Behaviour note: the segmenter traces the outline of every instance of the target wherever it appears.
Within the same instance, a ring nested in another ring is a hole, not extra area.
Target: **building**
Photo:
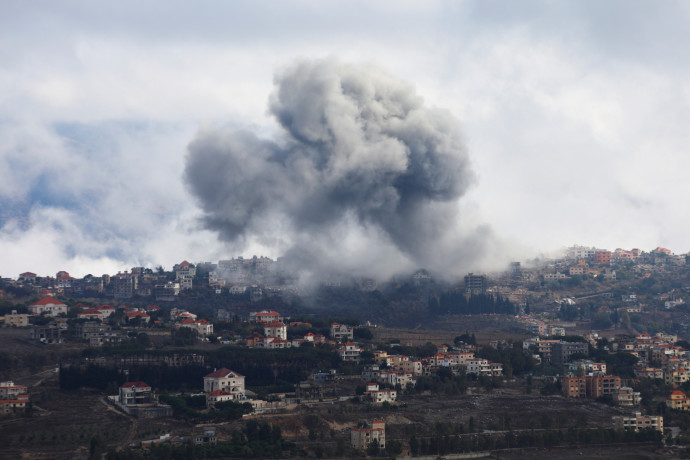
[[[361,450],[366,450],[372,442],[376,443],[379,449],[385,449],[385,422],[381,420],[375,420],[367,427],[355,428],[351,429],[351,446],[356,449]]]
[[[216,429],[213,427],[205,427],[202,433],[195,434],[194,439],[194,445],[216,445],[217,441],[216,434]]]
[[[331,324],[330,335],[334,340],[352,340],[354,336],[353,335],[353,327],[349,325],[341,324],[335,322]]]
[[[205,376],[204,377],[204,392],[208,394],[218,390],[222,390],[230,394],[233,397],[226,400],[241,400],[246,398],[245,393],[245,377],[237,373],[225,368],[221,368]]]
[[[155,285],[154,290],[154,294],[157,301],[174,301],[178,295],[180,291],[180,286],[179,282],[168,282],[165,284],[159,284]]]
[[[359,362],[361,352],[364,350],[355,343],[347,342],[337,350],[343,361],[352,362]]]
[[[10,314],[6,314],[4,317],[4,325],[7,327],[25,327],[29,325],[29,314],[21,314],[17,313],[17,310],[12,310]]]
[[[7,414],[26,411],[29,403],[28,389],[27,386],[21,385],[16,385],[11,381],[0,382],[0,414]]]
[[[613,395],[617,393],[621,387],[621,382],[620,377],[616,376],[588,375],[590,376],[577,377],[572,375],[564,375],[561,380],[562,391],[565,397],[592,398],[596,398],[605,395]]]
[[[596,251],[594,255],[594,262],[595,264],[604,265],[610,265],[612,257],[612,253],[610,251],[604,250],[599,250],[601,251]]]
[[[36,302],[32,304],[28,307],[29,314],[34,315],[38,315],[45,314],[53,316],[56,316],[60,314],[67,314],[67,305],[50,296],[46,296]]]
[[[640,412],[636,412],[631,416],[616,416],[612,417],[613,425],[616,430],[627,430],[638,431],[647,428],[651,428],[661,432],[663,432],[663,416],[643,416]]]
[[[270,310],[263,310],[259,312],[251,312],[249,316],[250,321],[260,323],[268,323],[274,321],[282,321],[282,317],[278,312]]]
[[[136,382],[125,382],[119,389],[119,402],[124,405],[131,406],[151,405],[155,402],[153,396],[152,388],[144,382],[138,381]]]
[[[485,294],[487,285],[486,277],[482,275],[475,275],[472,273],[470,273],[464,277],[464,281],[465,293],[468,294],[474,295]]]
[[[122,299],[132,298],[137,288],[138,280],[137,276],[126,271],[124,273],[120,272],[112,278],[111,283],[113,287],[113,293],[115,298]]]
[[[690,378],[690,376],[687,370],[683,368],[679,369],[664,371],[664,380],[666,385],[671,385],[675,388],[681,386],[685,382],[687,382]]]
[[[618,391],[612,395],[613,400],[617,405],[622,406],[638,406],[641,402],[641,396],[640,392],[634,392],[631,387],[627,387],[621,386]]]
[[[368,383],[366,386],[366,390],[364,394],[369,397],[372,402],[376,404],[381,404],[385,402],[395,402],[397,398],[397,390],[392,390],[380,389],[378,383]]]
[[[687,397],[685,393],[679,390],[677,390],[672,392],[670,396],[665,401],[667,407],[672,409],[685,411],[690,410],[690,401]]]
[[[185,318],[176,324],[176,328],[188,328],[196,331],[199,336],[209,336],[213,334],[213,326],[214,325],[203,319],[196,320],[191,318]]]
[[[279,338],[283,340],[287,340],[287,328],[285,324],[280,321],[275,320],[264,324],[264,335],[266,336],[275,337]]]
[[[563,365],[567,363],[571,360],[571,356],[577,354],[588,355],[589,351],[589,344],[585,342],[567,342],[561,341],[553,344],[551,347],[551,363],[555,365]]]
[[[35,340],[44,343],[49,344],[58,343],[62,343],[62,330],[56,323],[52,323],[44,326],[36,326],[32,328],[30,336],[31,340]]]

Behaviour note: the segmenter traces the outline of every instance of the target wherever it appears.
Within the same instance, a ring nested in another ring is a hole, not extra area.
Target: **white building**
[[[232,395],[232,400],[236,400],[245,399],[245,377],[237,373],[225,368],[222,368],[204,376],[204,392],[208,394],[218,390],[222,390]]]

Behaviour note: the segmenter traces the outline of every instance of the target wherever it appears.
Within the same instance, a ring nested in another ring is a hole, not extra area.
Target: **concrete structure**
[[[613,395],[617,393],[621,387],[621,381],[619,376],[588,376],[578,377],[571,375],[564,375],[561,380],[562,391],[565,397],[596,398],[605,395]]]
[[[589,351],[589,344],[585,342],[568,342],[560,341],[551,345],[551,363],[555,365],[563,365],[569,362],[572,355],[577,354],[581,354],[588,355]]]
[[[13,413],[22,412],[27,409],[29,402],[28,390],[27,386],[21,385],[16,385],[11,381],[0,382],[0,414],[4,415]]]
[[[641,402],[641,393],[633,391],[632,387],[623,387],[623,386],[619,388],[618,392],[614,393],[612,396],[615,403],[620,406],[638,406]]]
[[[351,429],[351,446],[356,449],[361,450],[366,450],[372,442],[376,443],[379,449],[385,449],[385,422],[381,420],[374,420],[369,427],[357,428]]]
[[[25,327],[29,325],[29,314],[21,314],[17,313],[17,310],[12,310],[10,314],[6,314],[4,317],[4,325],[7,327]]]
[[[138,282],[138,277],[126,271],[124,272],[120,272],[111,279],[111,283],[113,287],[113,291],[115,299],[125,299],[132,298],[137,288]]]
[[[484,294],[487,288],[486,277],[482,275],[475,275],[472,273],[470,273],[464,277],[464,281],[465,293],[473,295]]]
[[[651,428],[663,433],[663,416],[643,416],[640,412],[636,412],[631,416],[616,416],[612,417],[613,425],[615,429],[622,430],[627,430],[638,431],[647,428]]]

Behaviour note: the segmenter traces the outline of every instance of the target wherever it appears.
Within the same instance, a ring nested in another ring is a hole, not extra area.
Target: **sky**
[[[234,1],[38,1],[0,3],[0,276],[14,278],[25,270],[48,276],[65,269],[75,276],[116,272],[138,266],[170,268],[181,261],[215,261],[240,255],[277,257],[303,247],[315,236],[303,228],[295,233],[295,216],[274,224],[270,233],[258,232],[255,221],[243,238],[228,238],[227,229],[208,224],[217,213],[189,175],[204,136],[249,133],[262,145],[278,145],[285,153],[296,139],[273,104],[297,63],[351,70],[405,87],[423,115],[443,113],[448,136],[463,143],[449,155],[461,155],[467,185],[428,206],[453,207],[442,234],[428,233],[430,248],[436,239],[452,241],[455,266],[447,260],[437,268],[457,272],[496,269],[511,260],[523,260],[578,244],[609,249],[666,247],[679,254],[690,251],[687,172],[689,168],[690,74],[690,3],[678,1],[408,1]],[[361,261],[377,270],[435,264],[419,255],[419,239],[413,249],[399,243],[399,234],[381,221],[352,207],[340,217],[347,224],[339,235],[334,224],[319,234],[318,247],[333,260]]]

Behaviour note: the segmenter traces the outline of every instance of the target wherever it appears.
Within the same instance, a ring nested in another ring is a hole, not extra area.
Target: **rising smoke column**
[[[190,144],[185,173],[186,183],[205,213],[204,222],[206,228],[218,231],[221,238],[240,247],[251,237],[268,244],[278,242],[289,256],[313,270],[335,263],[355,266],[364,271],[367,263],[377,265],[375,272],[388,264],[388,275],[396,270],[389,263],[421,267],[447,269],[454,265],[466,265],[481,253],[484,238],[481,231],[466,237],[457,236],[458,200],[472,183],[474,178],[457,120],[448,111],[427,108],[412,86],[369,66],[344,64],[335,59],[296,62],[274,77],[275,90],[270,99],[270,110],[284,131],[274,140],[261,139],[251,132],[217,128],[203,129]]]

